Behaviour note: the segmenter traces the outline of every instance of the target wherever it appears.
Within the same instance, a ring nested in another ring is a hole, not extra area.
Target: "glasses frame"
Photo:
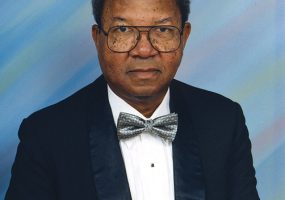
[[[132,51],[137,45],[139,41],[141,38],[141,32],[147,32],[147,35],[149,42],[154,49],[160,52],[167,53],[176,51],[180,46],[181,44],[181,37],[183,34],[183,26],[181,30],[178,27],[170,25],[151,26],[129,26],[119,25],[121,26],[116,26],[110,27],[108,31],[106,32],[102,27],[98,26],[97,26],[100,32],[101,30],[103,33],[107,38],[107,45],[110,50],[117,53],[124,53]],[[138,39],[136,40],[136,44],[130,50],[126,51],[116,51],[111,49],[109,45],[108,40],[109,32],[113,29],[118,27],[121,27],[134,28],[138,31],[139,35],[138,34]],[[153,45],[150,39],[150,31],[154,28],[158,28],[160,27],[170,27],[174,28],[178,30],[180,35],[179,40],[179,44],[177,48],[173,50],[169,51],[163,51],[159,50],[155,47]],[[139,28],[146,28],[149,30],[139,30]]]

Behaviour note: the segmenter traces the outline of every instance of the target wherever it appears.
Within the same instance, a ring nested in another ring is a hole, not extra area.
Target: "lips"
[[[155,68],[137,68],[139,69],[134,69],[127,71],[130,72],[156,72],[161,71]]]
[[[156,78],[157,76],[161,71],[159,69],[151,67],[150,68],[144,67],[146,68],[140,68],[132,69],[128,71],[128,75],[133,76],[137,78],[143,79],[147,79]]]

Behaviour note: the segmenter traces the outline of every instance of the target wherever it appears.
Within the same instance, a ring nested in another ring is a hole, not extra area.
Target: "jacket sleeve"
[[[245,119],[241,107],[236,103],[236,122],[235,135],[232,142],[232,146],[229,161],[230,159],[229,180],[230,190],[229,192],[230,196],[230,200],[259,200],[259,199],[256,187],[257,182],[255,176],[255,170],[253,166],[253,161],[251,151],[251,144],[247,128],[245,124]]]
[[[19,136],[20,142],[18,146],[16,157],[12,169],[12,175],[9,187],[4,200],[52,200],[56,199],[55,194],[54,186],[54,182],[52,176],[50,165],[47,153],[45,152],[42,144],[41,139],[37,134],[36,125],[32,123],[29,123],[29,119],[25,119],[22,123],[19,130]]]

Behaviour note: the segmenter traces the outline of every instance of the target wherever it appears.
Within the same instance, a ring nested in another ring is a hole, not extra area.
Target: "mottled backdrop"
[[[184,54],[183,62],[176,78],[190,84],[220,93],[240,103],[244,110],[253,145],[254,164],[257,170],[258,190],[262,200],[285,200],[285,68],[285,0],[192,0],[190,20],[192,24],[192,33]],[[4,199],[4,194],[7,188],[18,141],[17,131],[22,119],[37,110],[65,98],[80,88],[94,80],[100,73],[96,52],[91,37],[90,30],[93,23],[91,8],[89,0],[43,0],[29,0],[13,1],[1,0],[0,5],[0,199]]]

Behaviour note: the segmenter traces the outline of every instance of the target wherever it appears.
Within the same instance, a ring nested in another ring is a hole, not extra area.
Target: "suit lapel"
[[[190,113],[191,111],[191,106],[189,106],[189,102],[183,102],[186,100],[182,98],[183,94],[179,94],[179,90],[174,83],[170,88],[170,111],[178,114],[178,129],[177,134],[172,146],[173,152],[173,161],[174,177],[175,199],[178,200],[205,200],[205,184],[201,159],[199,156],[199,153],[197,141],[197,133]]]
[[[89,104],[87,112],[88,125],[91,162],[96,191],[98,199],[123,200],[131,199],[131,196],[127,179],[123,158],[121,152],[114,122],[110,106],[109,105],[107,94],[107,86],[102,76],[96,80],[94,84],[95,86],[91,96],[88,100]]]

